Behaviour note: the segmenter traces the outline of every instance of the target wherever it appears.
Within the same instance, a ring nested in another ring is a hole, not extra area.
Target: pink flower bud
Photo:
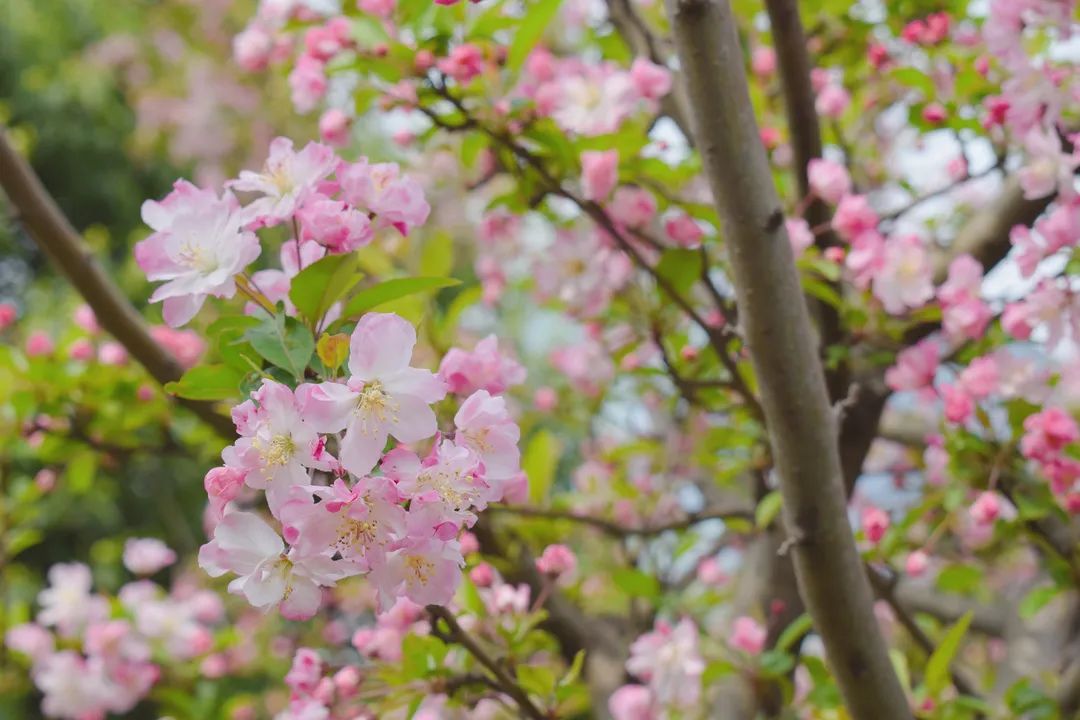
[[[537,569],[542,573],[553,576],[572,575],[576,569],[577,565],[576,555],[566,546],[561,544],[554,544],[546,547],[536,562]]]
[[[32,357],[41,357],[50,355],[54,352],[55,348],[53,341],[49,335],[43,331],[35,331],[28,336],[25,349],[27,356]]]
[[[890,525],[890,519],[887,513],[880,509],[874,506],[868,506],[862,511],[861,520],[861,525],[867,540],[875,545],[881,541]]]
[[[348,142],[351,121],[344,111],[337,108],[332,108],[325,111],[319,119],[319,130],[321,138],[326,142],[337,147],[345,146]]]
[[[764,648],[767,635],[766,628],[751,617],[742,616],[735,619],[728,641],[731,646],[752,655],[758,655]]]
[[[912,577],[921,577],[925,572],[929,563],[929,557],[923,550],[917,550],[908,554],[905,563],[905,572]]]

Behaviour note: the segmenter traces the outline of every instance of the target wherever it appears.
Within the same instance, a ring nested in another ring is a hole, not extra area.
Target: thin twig
[[[634,536],[654,536],[669,531],[685,530],[704,521],[718,519],[725,520],[735,518],[748,520],[753,518],[753,511],[746,508],[713,508],[690,514],[681,519],[640,528],[630,527],[605,518],[549,508],[539,508],[515,505],[492,504],[487,507],[488,511],[500,512],[526,517],[569,521],[591,526],[612,537],[623,538]]]
[[[513,698],[523,713],[534,720],[548,720],[551,716],[544,713],[535,705],[521,686],[460,626],[453,614],[443,607],[435,605],[428,605],[427,610],[432,619],[433,632],[439,633],[438,621],[443,620],[449,629],[448,639],[462,646],[485,668],[492,673],[501,691]]]

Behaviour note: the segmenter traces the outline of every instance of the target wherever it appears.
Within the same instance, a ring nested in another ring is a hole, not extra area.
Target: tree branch
[[[461,645],[486,669],[493,675],[501,690],[514,699],[525,716],[537,720],[546,720],[547,716],[538,709],[521,686],[460,626],[453,614],[443,607],[429,604],[426,609],[432,618],[433,631],[437,631],[438,620],[445,622],[450,631],[449,639]]]
[[[867,565],[867,574],[878,596],[889,605],[900,624],[904,627],[915,642],[928,656],[932,655],[935,649],[934,643],[899,600],[895,591],[897,586],[898,575]],[[973,682],[957,668],[950,667],[950,674],[953,684],[960,693],[969,696],[979,698]]]
[[[555,509],[510,505],[491,504],[487,507],[488,511],[500,512],[524,517],[568,521],[588,525],[597,529],[612,537],[619,538],[634,536],[654,536],[670,531],[686,530],[694,525],[708,520],[737,518],[753,520],[753,510],[745,508],[713,508],[690,514],[681,519],[665,523],[640,528],[628,527],[615,521],[604,518]]]
[[[0,127],[0,185],[18,212],[20,221],[37,244],[69,280],[94,312],[99,322],[148,372],[160,384],[178,380],[183,373],[183,367],[151,337],[141,316],[105,273],[91,251],[86,246],[26,161],[14,149],[4,129]],[[228,417],[216,411],[212,403],[179,399],[179,403],[189,408],[226,440],[235,437],[235,428]]]
[[[808,175],[809,161],[822,157],[822,140],[811,75],[811,61],[796,0],[765,0],[777,57],[779,75],[784,93],[786,117],[792,145],[799,199],[811,197]],[[843,341],[843,330],[837,309],[828,304],[814,299],[812,304],[820,326],[822,350]],[[827,229],[816,236],[815,243],[822,249],[842,244],[831,229],[831,212],[824,202],[814,197],[804,211],[804,217],[811,227],[823,226]],[[830,399],[835,402],[841,398],[849,386],[849,375],[846,363],[841,361],[836,367],[825,372]],[[839,283],[834,281],[833,286],[839,290]]]
[[[752,361],[756,369],[783,497],[786,526],[794,541],[793,558],[801,593],[819,634],[852,717],[861,720],[912,720],[908,701],[892,667],[873,612],[873,595],[858,555],[846,513],[846,498],[837,443],[837,432],[805,302],[768,164],[761,145],[749,96],[735,22],[727,0],[665,0],[692,107],[691,121],[728,243],[735,289]]]

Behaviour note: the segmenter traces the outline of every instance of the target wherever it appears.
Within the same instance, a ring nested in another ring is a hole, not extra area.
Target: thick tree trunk
[[[823,371],[775,189],[753,115],[735,23],[727,0],[666,0],[691,105],[691,123],[723,225],[741,317],[758,380],[784,503],[784,515],[800,591],[824,645],[832,668],[851,715],[858,720],[910,720],[912,716],[907,699],[893,669],[873,612],[873,596],[847,520],[846,496],[837,444],[837,422],[829,401]]]

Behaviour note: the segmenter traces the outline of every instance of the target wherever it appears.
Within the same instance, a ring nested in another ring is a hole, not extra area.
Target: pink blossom
[[[695,219],[686,213],[680,213],[668,218],[663,226],[668,237],[681,247],[692,249],[700,246],[704,233],[701,227]]]
[[[1055,407],[1049,407],[1029,416],[1024,421],[1023,426],[1025,433],[1020,442],[1021,453],[1027,458],[1044,462],[1052,461],[1066,446],[1080,439],[1080,429],[1074,419],[1062,409]]]
[[[606,151],[585,151],[581,153],[582,174],[581,176],[582,194],[586,200],[601,201],[605,200],[617,184],[619,155],[616,149]]]
[[[188,330],[178,330],[162,325],[155,325],[150,327],[149,332],[152,338],[177,360],[182,367],[189,368],[195,365],[206,350],[206,343],[196,332]]]
[[[296,218],[301,228],[301,237],[304,242],[313,241],[326,248],[329,252],[337,254],[351,252],[369,243],[374,236],[369,217],[366,213],[348,206],[342,201],[332,199],[320,194],[315,194],[308,197],[296,212]]]
[[[339,16],[330,20],[324,25],[310,28],[306,33],[304,39],[306,54],[322,62],[327,62],[352,44],[350,23],[347,18]]]
[[[640,228],[650,223],[655,216],[657,209],[656,202],[652,194],[643,188],[627,186],[623,186],[616,190],[608,209],[614,219],[630,228]]]
[[[123,554],[123,562],[126,568],[133,573],[140,575],[151,575],[176,562],[177,558],[176,553],[161,541],[154,538],[130,538],[125,542]]]
[[[239,191],[257,193],[261,196],[245,208],[245,216],[257,225],[272,226],[289,220],[307,197],[315,192],[320,182],[333,172],[338,161],[330,147],[316,143],[309,143],[299,152],[294,152],[292,140],[279,136],[271,142],[267,161],[262,172],[242,171],[237,179],[227,183],[232,188]]]
[[[1036,199],[1059,192],[1068,197],[1074,195],[1073,186],[1073,175],[1080,162],[1080,153],[1064,154],[1060,139],[1055,130],[1032,129],[1023,138],[1029,157],[1027,164],[1019,170],[1018,175],[1025,199]]]
[[[751,53],[751,68],[755,75],[764,78],[770,76],[776,71],[777,63],[776,53],[770,46],[755,46]]]
[[[439,368],[439,374],[445,382],[450,393],[459,394],[470,394],[476,390],[483,389],[493,394],[503,393],[508,387],[524,382],[526,374],[525,368],[511,358],[499,352],[497,338],[492,334],[477,343],[471,352],[456,347],[449,350],[444,357]]]
[[[993,356],[983,356],[971,360],[968,366],[959,375],[959,386],[974,399],[982,399],[988,397],[998,389],[1000,377],[997,362]]]
[[[90,662],[74,651],[64,650],[46,657],[33,668],[34,683],[43,694],[42,711],[46,716],[80,720],[84,718],[104,717],[109,703],[111,689],[103,662],[99,660]]]
[[[17,310],[13,304],[4,302],[6,303],[0,303],[0,331],[1,331],[11,326],[16,320],[18,315]]]
[[[62,563],[51,566],[48,572],[49,586],[40,592],[37,599],[40,609],[36,620],[44,626],[55,626],[62,636],[71,637],[82,631],[88,624],[102,620],[108,616],[108,603],[103,597],[91,595],[92,577],[88,566],[78,563]]]
[[[964,423],[973,415],[975,407],[973,398],[961,386],[945,384],[940,387],[940,392],[944,405],[944,414],[947,422],[955,424]]]
[[[536,559],[536,567],[541,573],[554,576],[568,576],[573,575],[577,567],[577,560],[575,554],[567,546],[560,544],[554,544],[546,546],[540,557]]]
[[[9,628],[4,636],[4,640],[8,648],[28,656],[36,664],[53,653],[55,645],[53,635],[48,631],[36,623],[23,623]]]
[[[520,471],[520,452],[518,448],[520,430],[509,414],[504,398],[491,396],[486,390],[481,389],[469,396],[462,404],[454,418],[456,430],[455,441],[477,454],[484,466],[484,475],[489,481],[508,481]]]
[[[135,259],[150,281],[166,281],[151,295],[150,302],[163,302],[163,313],[166,323],[172,327],[182,326],[196,314],[208,296],[231,298],[236,292],[234,277],[258,257],[261,250],[257,236],[244,229],[244,221],[234,198],[228,193],[220,197],[179,180],[173,192],[160,202],[146,201],[142,208],[142,219],[156,232],[134,246]]]
[[[258,24],[252,24],[234,37],[232,44],[233,57],[239,66],[247,72],[257,72],[265,69],[268,65],[274,46],[274,38]]]
[[[939,438],[934,438],[934,441],[928,442],[923,457],[927,481],[931,486],[940,487],[948,481],[948,469],[949,457]]]
[[[1000,498],[996,492],[991,491],[987,491],[979,494],[971,506],[969,513],[972,519],[977,525],[984,526],[990,525],[999,517],[1002,507]]]
[[[890,519],[888,514],[881,509],[875,506],[868,505],[862,510],[861,517],[861,525],[865,536],[869,542],[875,545],[881,541],[890,525]]]
[[[341,185],[342,199],[354,207],[375,213],[381,225],[394,227],[403,235],[407,235],[411,229],[424,223],[430,212],[430,207],[419,184],[409,176],[400,175],[397,163],[369,164],[366,159],[362,158],[355,163],[342,163],[337,172],[337,177]]]
[[[304,414],[303,399],[299,398],[286,386],[270,380],[264,380],[261,386],[252,393],[252,399],[234,409],[234,421],[238,418],[239,407],[241,421],[237,422],[238,440],[221,453],[227,466],[242,470],[245,474],[245,483],[251,487],[266,490],[268,503],[273,512],[283,501],[291,486],[309,484],[308,469],[329,470],[333,468],[333,459],[325,450],[325,440],[318,435],[317,429]]]
[[[717,559],[713,557],[707,557],[699,562],[696,571],[696,576],[699,581],[707,586],[718,586],[724,583],[728,580],[728,576]]]
[[[863,195],[845,195],[839,202],[832,220],[832,226],[841,237],[849,241],[853,241],[865,233],[875,230],[879,221],[878,215],[870,206],[867,198]]]
[[[947,119],[948,115],[945,107],[938,103],[931,103],[923,107],[921,114],[923,119],[928,123],[936,125],[942,123]]]
[[[337,108],[327,109],[319,118],[319,133],[324,142],[332,146],[339,147],[348,145],[351,120],[345,112]]]
[[[397,0],[358,0],[357,5],[362,11],[380,18],[387,19],[391,18],[397,5]]]
[[[446,542],[435,537],[411,536],[402,541],[397,549],[377,558],[373,564],[369,578],[377,590],[380,606],[383,610],[389,609],[397,598],[404,596],[418,605],[445,605],[450,602],[461,579],[461,572],[464,562],[456,541]]]
[[[210,501],[210,507],[215,518],[219,520],[223,517],[226,505],[238,496],[243,486],[246,474],[242,469],[224,466],[213,468],[207,472],[204,478],[204,486]]]
[[[905,235],[891,240],[885,244],[883,266],[873,277],[873,293],[882,303],[885,310],[891,314],[901,314],[908,308],[918,308],[933,297],[934,291],[932,283],[933,270],[928,253],[922,240],[915,235]]]
[[[459,83],[464,84],[481,74],[484,70],[484,58],[482,52],[477,46],[470,43],[464,43],[453,48],[447,57],[438,61],[437,65],[439,70],[451,77]]]
[[[940,359],[940,350],[938,344],[930,339],[925,339],[897,354],[896,364],[887,370],[885,376],[886,383],[893,391],[912,390],[919,390],[932,384]]]
[[[295,693],[310,694],[314,692],[323,675],[323,663],[316,650],[309,648],[301,647],[296,650],[290,670],[284,677],[284,681]]]
[[[921,577],[927,569],[929,564],[929,558],[925,551],[919,550],[915,550],[908,554],[905,560],[905,570],[906,574],[912,577]]]
[[[229,592],[243,594],[254,607],[264,608],[278,605],[285,618],[300,620],[312,617],[321,605],[321,585],[332,585],[347,573],[341,564],[327,557],[315,556],[300,556],[286,549],[279,535],[257,515],[244,512],[233,512],[225,515],[215,528],[213,540],[200,547],[198,563],[211,577],[218,577],[230,571],[239,576],[229,583]]]
[[[92,341],[86,338],[78,338],[68,347],[68,357],[73,360],[81,362],[88,362],[94,359],[96,355],[95,348]]]
[[[836,162],[820,158],[812,158],[807,165],[807,173],[811,190],[823,200],[834,205],[851,192],[851,179],[845,167]]]
[[[340,460],[345,468],[356,475],[363,475],[376,465],[389,434],[407,444],[433,436],[437,429],[435,415],[429,405],[445,397],[445,383],[429,371],[408,366],[417,339],[414,327],[397,315],[381,313],[367,313],[358,323],[351,336],[349,366],[351,376],[347,383],[329,382],[301,387],[306,403],[306,418],[320,432],[336,433],[345,430],[345,436],[340,445]]]
[[[326,93],[328,85],[324,63],[315,57],[306,54],[299,57],[288,78],[291,91],[291,99],[297,112],[305,114],[314,109]]]
[[[701,687],[701,677],[705,667],[698,649],[698,629],[690,619],[685,618],[673,627],[665,621],[658,621],[653,631],[640,636],[631,646],[626,668],[631,674],[646,682],[657,702],[662,705],[689,708],[695,707],[700,697]]]
[[[113,341],[109,341],[102,344],[98,353],[98,358],[101,363],[105,365],[120,366],[127,364],[129,357],[126,349],[120,343]]]
[[[658,100],[670,92],[672,85],[672,79],[671,72],[666,68],[656,64],[643,57],[636,57],[631,65],[629,76],[634,88],[641,97],[651,100]]]
[[[27,357],[42,357],[50,355],[55,352],[55,344],[48,333],[39,330],[31,333],[26,340],[25,350]]]
[[[785,227],[792,250],[796,257],[801,256],[808,248],[814,244],[814,236],[807,222],[801,218],[789,218],[785,220]]]
[[[483,468],[479,466],[477,456],[467,448],[459,446],[448,440],[444,440],[434,446],[429,456],[422,460],[410,450],[399,447],[386,454],[381,463],[383,473],[394,481],[403,498],[411,501],[410,511],[415,508],[425,509],[427,514],[414,516],[429,518],[436,534],[455,538],[462,526],[471,526],[476,518],[471,509],[481,510],[498,495],[483,477]]]
[[[727,642],[733,647],[752,655],[760,654],[764,648],[767,635],[766,628],[753,618],[746,616],[742,616],[735,619]]]
[[[73,319],[76,325],[89,334],[97,334],[101,329],[94,312],[87,304],[81,304],[76,309],[73,315]]]
[[[608,708],[614,720],[660,720],[661,716],[654,706],[654,700],[648,687],[635,684],[628,684],[620,687],[612,694],[608,701]]]
[[[496,576],[494,568],[489,563],[480,563],[470,571],[470,579],[477,587],[486,587],[492,584]]]
[[[43,468],[36,473],[34,477],[34,484],[41,492],[46,493],[52,491],[55,487],[57,476],[56,471],[50,468]]]
[[[850,95],[841,85],[834,83],[829,83],[819,90],[815,103],[816,110],[821,116],[832,118],[840,118],[850,103]]]
[[[533,398],[534,405],[539,412],[549,412],[557,406],[558,402],[558,394],[556,390],[548,386],[542,386],[535,391]]]

